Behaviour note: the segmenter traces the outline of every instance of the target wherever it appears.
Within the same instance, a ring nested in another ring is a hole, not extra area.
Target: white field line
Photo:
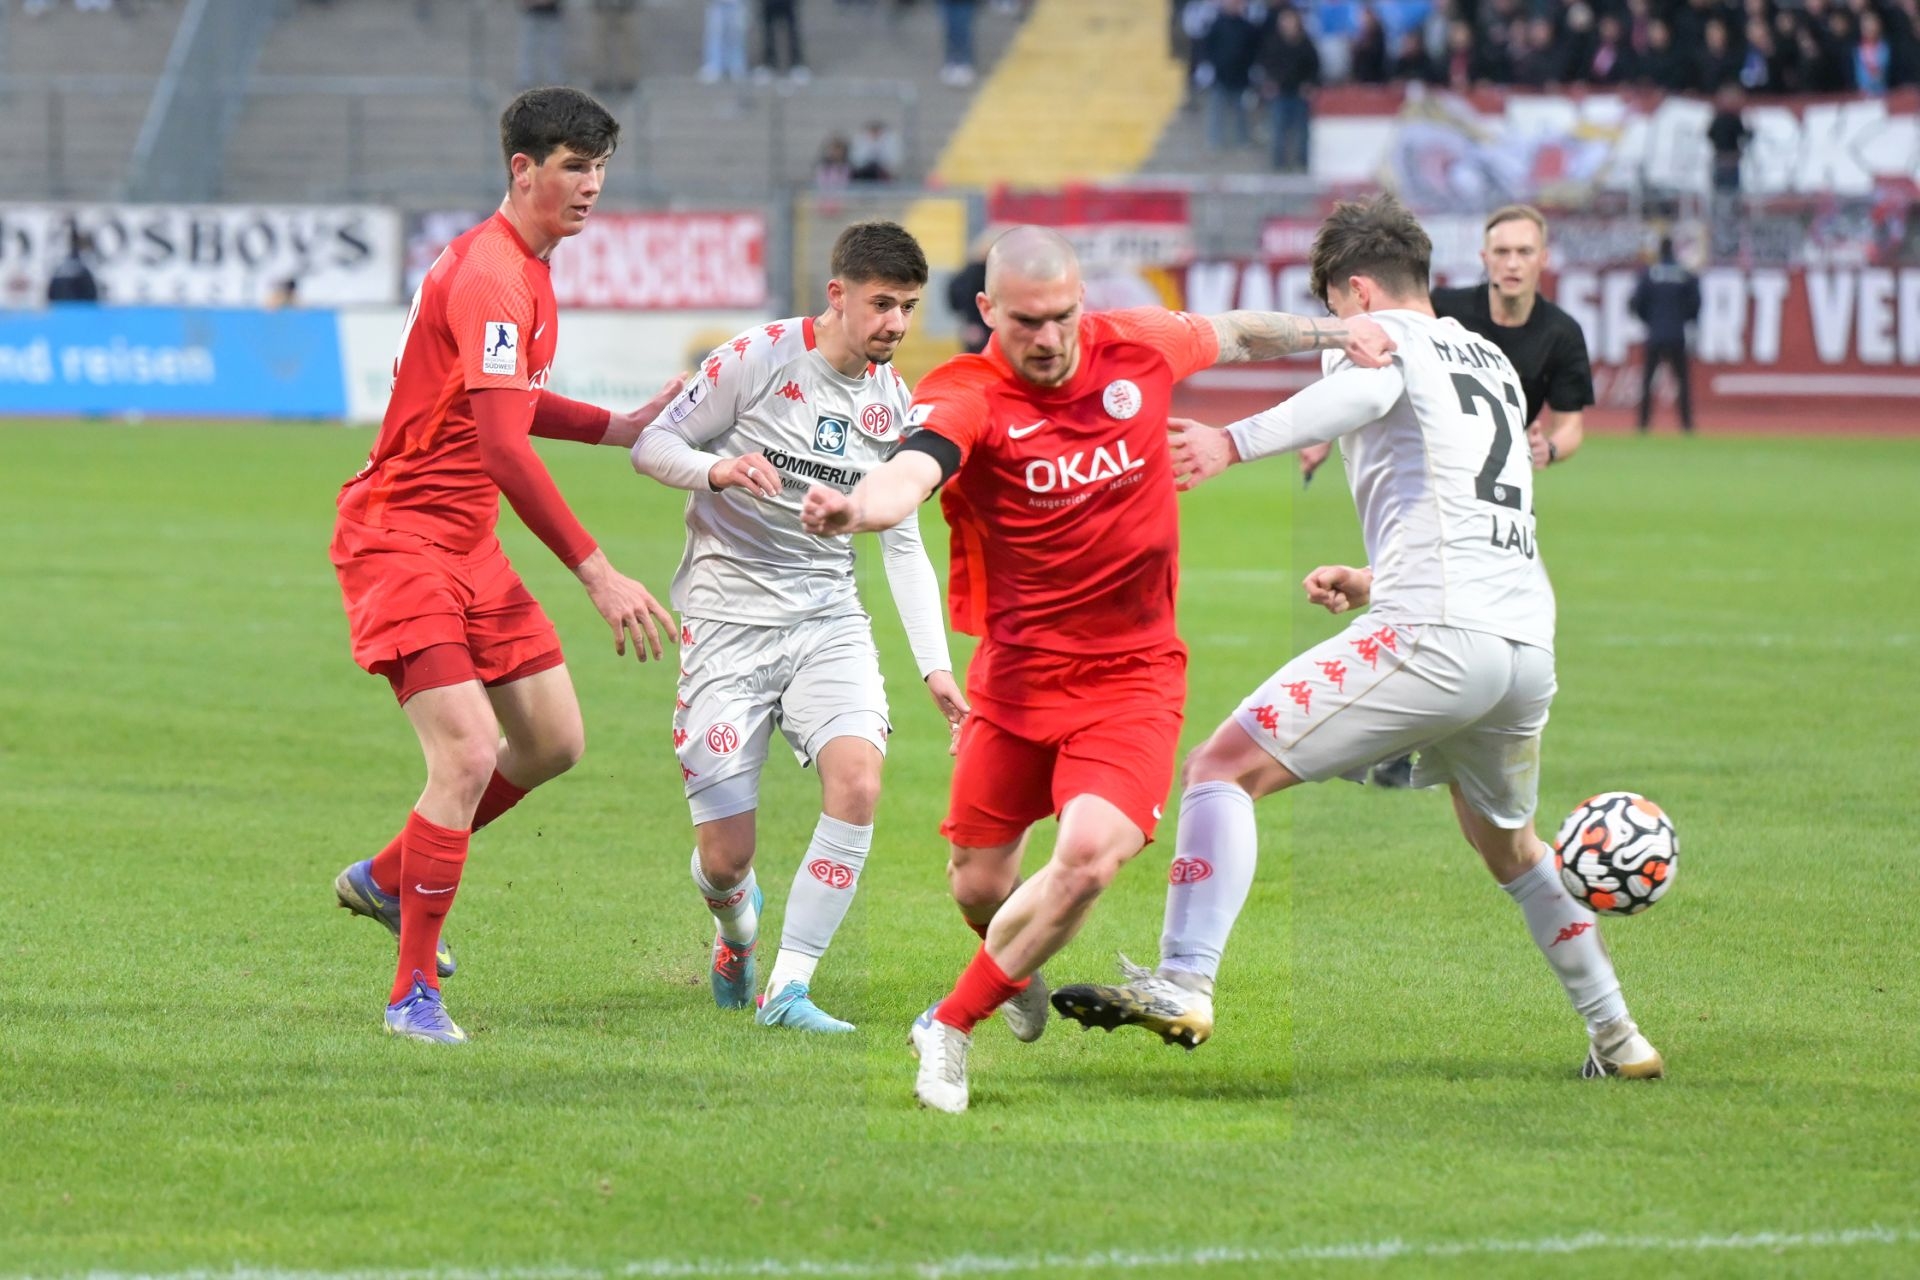
[[[803,1259],[707,1260],[650,1259],[599,1267],[548,1267],[306,1270],[243,1266],[168,1272],[94,1271],[44,1274],[44,1280],[242,1280],[623,1280],[743,1277],[851,1280],[930,1280],[1027,1272],[1116,1273],[1159,1268],[1354,1262],[1512,1256],[1552,1257],[1591,1252],[1676,1254],[1805,1251],[1920,1244],[1920,1230],[1874,1226],[1846,1230],[1654,1236],[1587,1233],[1575,1236],[1426,1243],[1394,1239],[1274,1248],[1228,1246],[1165,1251],[1011,1255],[964,1254],[937,1260],[862,1263]]]

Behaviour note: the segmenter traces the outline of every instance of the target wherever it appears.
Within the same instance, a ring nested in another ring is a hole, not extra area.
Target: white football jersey
[[[1374,576],[1371,608],[1387,619],[1411,623],[1428,622],[1496,635],[1551,650],[1555,623],[1555,600],[1538,548],[1533,507],[1533,477],[1521,380],[1503,351],[1454,321],[1405,310],[1368,313],[1398,344],[1393,357],[1404,379],[1404,392],[1384,415],[1338,439]],[[1328,373],[1351,366],[1343,353],[1325,352],[1322,369]]]
[[[687,544],[670,593],[675,608],[685,616],[755,624],[779,624],[841,612],[859,612],[851,537],[820,538],[803,531],[798,516],[809,487],[820,483],[848,492],[867,472],[884,460],[901,437],[911,397],[905,382],[890,365],[870,365],[858,377],[844,377],[815,350],[812,316],[780,320],[748,330],[713,351],[682,393],[647,430],[676,432],[694,448],[728,459],[760,452],[777,468],[782,487],[778,498],[763,498],[739,489],[691,492],[686,509]],[[880,536],[889,543],[920,543],[916,515]]]

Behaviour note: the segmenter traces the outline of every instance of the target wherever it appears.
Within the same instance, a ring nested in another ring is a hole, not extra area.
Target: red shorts
[[[512,568],[496,538],[468,553],[457,553],[411,533],[368,526],[343,518],[338,520],[330,554],[340,581],[355,662],[369,672],[390,677],[402,701],[420,689],[475,678],[494,685],[560,664],[560,643],[553,625]],[[401,683],[407,657],[442,644],[459,646],[471,657],[471,670],[436,660],[433,677]]]
[[[948,815],[940,833],[962,847],[988,847],[1016,841],[1035,821],[1060,812],[1075,795],[1096,795],[1114,804],[1151,840],[1172,786],[1186,691],[1186,650],[1177,642],[1157,652],[1090,658],[983,644],[969,668],[968,694],[974,710],[961,734]]]

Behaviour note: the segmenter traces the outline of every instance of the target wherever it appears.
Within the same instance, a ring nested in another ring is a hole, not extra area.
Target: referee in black
[[[1539,293],[1540,278],[1547,261],[1547,222],[1531,205],[1511,204],[1492,212],[1485,224],[1481,258],[1488,276],[1482,285],[1431,290],[1431,299],[1436,316],[1450,317],[1503,350],[1518,372],[1525,395],[1529,445],[1536,470],[1566,460],[1578,450],[1583,439],[1583,410],[1595,401],[1590,363],[1583,332],[1573,317]],[[1407,787],[1411,774],[1411,756],[1377,764],[1369,775],[1374,785]],[[1331,448],[1321,445],[1299,451],[1303,477],[1310,479]],[[1547,412],[1544,426],[1538,422],[1543,409]]]

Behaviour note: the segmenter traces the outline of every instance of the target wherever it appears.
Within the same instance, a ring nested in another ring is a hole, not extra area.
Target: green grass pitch
[[[1133,1032],[1089,1036],[1063,1023],[1030,1048],[989,1022],[975,1039],[973,1111],[959,1119],[916,1110],[903,1031],[972,952],[943,884],[944,732],[913,674],[875,557],[862,552],[898,722],[876,848],[857,907],[815,982],[822,1005],[861,1024],[856,1037],[804,1041],[712,1009],[703,972],[711,926],[685,878],[690,834],[668,731],[675,668],[618,660],[581,590],[509,517],[508,548],[563,632],[589,724],[586,761],[478,839],[450,929],[463,963],[448,998],[474,1043],[453,1051],[389,1040],[379,1027],[393,949],[385,932],[332,907],[331,876],[395,830],[420,786],[417,747],[383,684],[352,667],[327,550],[334,489],[364,458],[367,432],[308,427],[20,425],[0,429],[0,884],[0,1277],[282,1269],[384,1276],[436,1268],[510,1276],[1407,1275],[1909,1275],[1920,1271],[1920,1027],[1914,785],[1920,726],[1920,440],[1600,439],[1540,483],[1541,542],[1560,595],[1560,692],[1547,738],[1542,826],[1594,790],[1641,789],[1674,815],[1684,849],[1675,890],[1650,914],[1606,926],[1632,1007],[1672,1071],[1653,1087],[1577,1080],[1584,1036],[1519,920],[1454,831],[1444,795],[1322,786],[1261,805],[1262,870],[1221,976],[1217,1038],[1191,1056]],[[1355,517],[1335,471],[1303,494],[1284,461],[1237,471],[1185,501],[1184,631],[1193,649],[1190,742],[1283,658],[1340,625],[1298,599],[1307,568],[1360,556]],[[619,452],[546,448],[562,487],[618,564],[664,594],[680,546],[679,499],[633,476]],[[1154,956],[1171,825],[1048,970],[1056,982],[1105,977],[1116,949]],[[765,781],[761,865],[771,932],[818,805],[815,782],[776,753]]]

